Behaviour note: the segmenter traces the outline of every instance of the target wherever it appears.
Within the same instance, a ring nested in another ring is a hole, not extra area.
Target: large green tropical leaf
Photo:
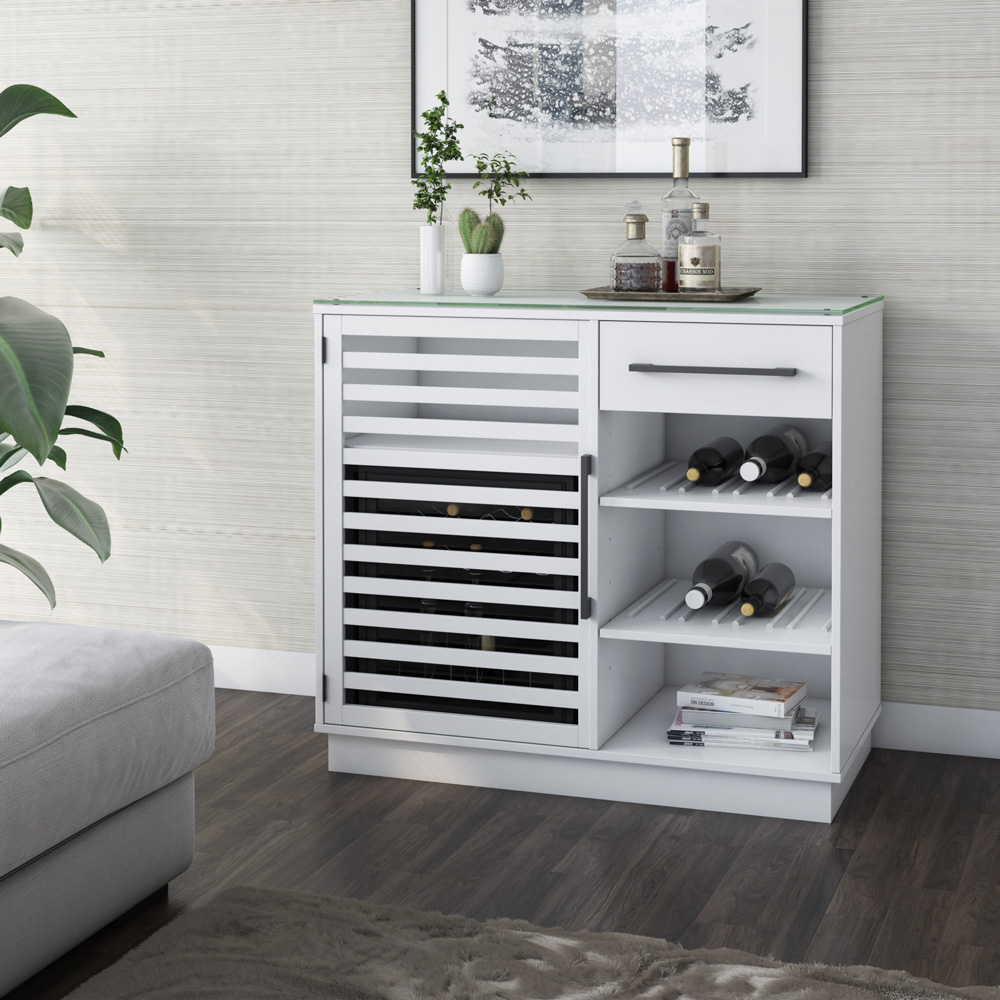
[[[55,608],[56,600],[54,586],[50,577],[41,564],[31,557],[4,545],[0,544],[0,563],[9,565],[19,570],[46,596],[51,608]]]
[[[27,118],[39,114],[53,114],[76,118],[75,114],[50,93],[32,85],[18,84],[7,87],[0,95],[0,136],[11,130],[14,126]]]
[[[28,453],[18,445],[8,442],[0,443],[0,471],[4,471],[11,468],[24,458]]]
[[[71,429],[63,428],[60,434],[75,433],[82,434],[111,442],[116,459],[120,459],[123,448],[123,432],[120,422],[110,414],[93,408],[74,404],[66,406],[66,416],[74,417],[91,423],[104,433],[99,435],[82,429]]]
[[[34,477],[34,483],[45,508],[54,522],[92,548],[103,563],[110,555],[111,543],[110,528],[104,510],[97,504],[66,484],[46,477]]]
[[[32,219],[33,207],[28,187],[18,188],[10,186],[6,189],[0,199],[0,216],[6,218],[22,229],[29,229]]]
[[[69,334],[61,321],[21,299],[9,296],[0,298],[0,425],[41,464],[49,454],[61,427],[73,374],[73,352]]]
[[[23,239],[19,233],[0,233],[0,247],[10,250],[14,256],[19,256],[23,249]]]
[[[99,350],[85,348],[83,347],[73,346],[73,354],[82,354],[91,355],[102,358],[106,356],[104,352]]]
[[[43,504],[51,519],[59,526],[82,541],[94,550],[103,563],[110,555],[111,538],[107,518],[102,508],[65,483],[45,477],[34,477],[23,470],[17,470],[0,481],[0,495],[22,483],[33,483]]]

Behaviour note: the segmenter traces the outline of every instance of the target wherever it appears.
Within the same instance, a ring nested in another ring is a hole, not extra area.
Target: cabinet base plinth
[[[870,750],[870,737],[860,746],[839,781],[804,780],[760,775],[737,774],[594,759],[433,744],[421,745],[408,741],[333,734],[329,737],[329,769],[333,771],[530,792],[816,822],[831,822]]]

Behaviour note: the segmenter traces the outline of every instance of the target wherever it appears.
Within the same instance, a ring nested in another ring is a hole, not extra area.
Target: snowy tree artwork
[[[447,89],[455,118],[463,123],[462,148],[470,154],[508,149],[531,174],[669,174],[672,136],[692,137],[692,172],[711,175],[804,174],[804,0],[414,0],[414,109],[440,89]],[[453,173],[468,173],[471,157]]]

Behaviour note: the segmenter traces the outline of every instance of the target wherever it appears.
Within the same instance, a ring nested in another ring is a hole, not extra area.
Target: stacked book
[[[801,752],[812,750],[817,721],[817,710],[804,704],[807,691],[806,683],[709,672],[677,691],[678,710],[672,726],[667,733],[668,744],[675,746],[777,749]]]

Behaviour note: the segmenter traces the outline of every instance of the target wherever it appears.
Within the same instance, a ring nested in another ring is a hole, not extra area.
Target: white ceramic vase
[[[465,253],[462,258],[460,275],[463,289],[472,296],[487,296],[495,294],[502,288],[504,275],[502,254],[479,254]]]
[[[436,224],[425,224],[420,227],[420,294],[440,295],[445,292],[446,270],[445,243],[445,228],[442,223]]]

